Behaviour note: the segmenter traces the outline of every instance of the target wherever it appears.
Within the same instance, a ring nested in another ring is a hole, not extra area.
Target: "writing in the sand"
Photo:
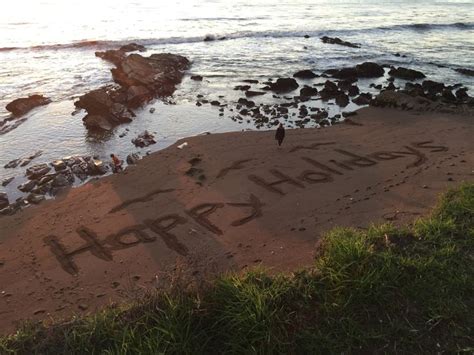
[[[63,269],[73,275],[78,273],[79,268],[75,260],[75,256],[85,253],[90,253],[98,258],[107,261],[113,260],[113,252],[133,247],[141,243],[151,243],[156,241],[159,236],[168,248],[183,256],[188,255],[188,248],[173,233],[173,229],[190,222],[196,223],[205,229],[217,235],[223,235],[222,230],[210,220],[209,216],[218,210],[228,207],[249,210],[242,218],[232,221],[231,226],[236,227],[246,224],[261,216],[263,204],[257,197],[251,194],[248,200],[243,202],[216,203],[203,203],[185,211],[185,215],[175,214],[167,214],[154,219],[145,219],[142,224],[131,226],[102,238],[92,230],[84,226],[76,230],[77,234],[83,241],[82,245],[73,249],[67,248],[56,235],[51,235],[43,239],[47,246],[48,245]]]
[[[275,194],[284,195],[287,193],[282,189],[282,185],[292,186],[299,189],[304,189],[307,184],[312,185],[333,182],[336,176],[340,176],[357,169],[370,167],[376,165],[381,161],[393,160],[403,158],[411,158],[412,161],[406,165],[407,169],[420,166],[428,160],[425,151],[436,152],[448,151],[447,147],[436,145],[432,145],[433,141],[425,141],[423,142],[414,142],[409,145],[403,146],[400,150],[392,151],[379,151],[363,155],[341,149],[333,149],[334,152],[341,156],[337,159],[331,159],[326,161],[316,160],[315,158],[306,156],[300,157],[312,168],[305,170],[297,175],[291,175],[276,169],[270,169],[268,174],[265,176],[253,174],[248,175],[248,179],[260,187]],[[319,143],[306,146],[298,146],[292,149],[292,152],[304,150],[316,150],[322,145],[330,145],[335,143],[331,142],[329,143]]]
[[[265,204],[256,196],[251,194],[247,200],[242,202],[213,202],[203,203],[186,210],[181,214],[176,213],[163,215],[153,219],[146,219],[140,224],[128,227],[112,234],[102,237],[89,228],[83,226],[76,230],[77,235],[82,239],[82,245],[74,248],[69,248],[55,235],[48,236],[44,240],[51,250],[64,270],[71,274],[77,274],[79,270],[76,259],[79,254],[90,253],[100,259],[107,261],[113,260],[113,255],[115,251],[131,248],[141,243],[154,243],[159,237],[168,248],[183,256],[188,255],[188,248],[176,235],[179,227],[192,223],[218,236],[223,234],[222,229],[215,223],[211,221],[211,215],[225,208],[242,208],[244,216],[230,223],[232,227],[242,226],[263,215],[262,208]],[[277,169],[272,169],[266,174],[254,174],[248,175],[248,179],[258,187],[277,195],[285,195],[295,189],[304,189],[309,185],[328,183],[334,181],[336,177],[341,176],[357,169],[370,167],[378,164],[379,162],[405,158],[411,159],[406,168],[418,167],[427,162],[426,152],[441,152],[448,151],[447,147],[433,144],[433,141],[411,143],[395,151],[379,151],[367,154],[362,154],[340,149],[332,149],[338,158],[322,160],[308,155],[307,151],[317,150],[320,146],[336,144],[332,142],[296,146],[289,152],[305,151],[306,155],[298,157],[308,164],[308,168],[297,174],[283,172]],[[114,213],[133,204],[149,201],[157,195],[171,193],[173,189],[160,190],[150,192],[143,196],[127,201],[113,208],[110,212]],[[254,159],[243,159],[235,162],[218,173],[216,178],[222,178],[236,170],[244,169],[247,163]]]

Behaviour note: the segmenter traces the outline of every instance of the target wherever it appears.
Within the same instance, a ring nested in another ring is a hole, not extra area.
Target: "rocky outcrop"
[[[132,54],[127,56],[125,50],[111,50],[104,52],[97,52],[96,55],[110,61],[115,64],[116,68],[111,69],[113,79],[120,87],[106,86],[92,91],[82,96],[75,103],[76,107],[86,110],[88,114],[83,120],[87,128],[94,129],[110,130],[115,126],[122,123],[130,122],[135,115],[131,109],[139,107],[156,97],[163,97],[170,96],[174,91],[177,84],[182,80],[185,70],[189,67],[190,63],[186,58],[178,55],[164,53],[160,54],[154,54],[148,57],[144,57],[139,54]],[[129,49],[138,50],[142,48],[131,44]]]
[[[422,72],[415,70],[402,67],[397,67],[399,68],[392,67],[388,73],[388,74],[393,77],[408,80],[413,80],[422,79],[426,77]]]
[[[319,76],[312,71],[310,70],[302,70],[293,74],[293,77],[297,78],[306,79],[310,79],[318,77]]]
[[[50,99],[41,95],[32,95],[26,98],[20,98],[13,101],[6,105],[6,109],[14,115],[18,117],[23,115],[27,113],[34,108],[39,106],[43,106],[52,103]]]
[[[282,93],[292,91],[299,87],[298,83],[297,82],[294,78],[278,78],[276,82],[272,83],[269,85],[272,91],[279,92],[277,93]]]
[[[322,42],[328,44],[335,44],[349,47],[354,48],[360,48],[360,45],[345,41],[344,41],[337,37],[331,38],[333,37],[324,36],[320,38]]]

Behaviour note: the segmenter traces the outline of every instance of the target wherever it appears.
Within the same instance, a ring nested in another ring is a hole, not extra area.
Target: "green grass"
[[[429,216],[403,228],[387,224],[371,227],[367,230],[335,229],[325,236],[313,268],[288,275],[269,276],[262,269],[241,275],[224,275],[204,289],[188,292],[174,289],[147,297],[133,304],[107,309],[95,315],[52,326],[26,325],[10,337],[0,338],[0,354],[63,353],[120,354],[143,353],[148,354],[169,353],[192,354],[236,353],[249,354],[292,353],[296,354],[361,353],[409,353],[474,352],[474,184],[466,184],[445,194]]]

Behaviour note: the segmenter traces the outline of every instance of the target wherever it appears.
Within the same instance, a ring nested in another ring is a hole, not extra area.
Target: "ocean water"
[[[255,128],[252,123],[231,121],[228,110],[222,118],[216,108],[208,106],[197,108],[195,104],[197,94],[231,103],[242,94],[231,89],[243,79],[266,79],[292,75],[296,70],[311,69],[318,73],[328,69],[351,65],[370,60],[381,64],[400,65],[423,71],[428,78],[449,84],[462,83],[474,93],[474,78],[456,73],[455,68],[474,68],[474,0],[454,1],[409,0],[389,1],[363,0],[291,0],[282,1],[258,0],[183,0],[179,1],[139,0],[132,1],[116,0],[15,0],[2,5],[0,16],[0,121],[9,117],[4,105],[16,98],[40,92],[53,99],[53,104],[32,110],[17,128],[0,136],[0,181],[13,175],[17,178],[5,189],[13,199],[21,194],[15,189],[23,178],[25,168],[2,169],[8,161],[42,150],[44,154],[32,163],[46,162],[69,155],[91,154],[106,160],[111,151],[124,158],[128,153],[162,149],[180,138],[205,132],[223,132]],[[148,53],[169,52],[183,55],[192,60],[192,68],[169,102],[157,101],[138,111],[134,123],[117,127],[112,133],[102,136],[90,135],[82,124],[83,111],[72,116],[74,99],[90,90],[111,82],[110,64],[94,56],[94,51],[115,48],[131,41],[147,45]],[[158,144],[144,149],[136,149],[130,140],[145,129],[156,133]],[[351,48],[321,43],[319,36],[337,36],[345,40],[361,44],[361,48]],[[317,102],[315,106],[326,108],[336,114],[338,109],[329,103]],[[194,82],[188,78],[192,73],[205,76],[204,82]],[[255,100],[264,103],[275,103],[270,94]],[[202,41],[206,35],[226,39],[207,42]],[[377,81],[359,82],[361,88]],[[150,106],[157,108],[152,115],[148,110]]]

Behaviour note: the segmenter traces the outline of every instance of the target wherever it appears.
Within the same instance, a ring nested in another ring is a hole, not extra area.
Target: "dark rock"
[[[220,102],[216,100],[212,101],[209,103],[213,106],[220,106]]]
[[[437,82],[430,80],[425,80],[422,82],[422,86],[423,90],[427,92],[432,95],[440,94],[443,90],[445,87],[446,86],[442,83]]]
[[[266,94],[266,92],[254,91],[249,90],[245,92],[246,97],[250,97],[264,95]]]
[[[6,105],[6,109],[14,115],[17,116],[21,116],[25,114],[34,108],[39,106],[43,106],[51,103],[51,100],[41,95],[32,95],[26,98],[20,98],[13,101]]]
[[[147,131],[142,132],[137,138],[133,139],[132,142],[135,146],[140,147],[146,147],[150,145],[155,144],[156,142],[154,139],[154,135],[151,134]]]
[[[383,67],[376,63],[372,62],[364,62],[364,63],[356,65],[355,69],[357,73],[357,77],[362,78],[367,78],[380,77],[384,75],[384,71]]]
[[[120,51],[127,52],[139,51],[142,52],[146,51],[146,50],[145,46],[135,43],[129,43],[131,44],[127,44],[121,47],[120,46]]]
[[[71,174],[61,173],[56,176],[52,182],[52,186],[56,188],[58,188],[68,186],[73,183],[73,175]],[[72,176],[72,180],[71,182],[71,177],[69,176]]]
[[[215,39],[217,38],[213,35],[206,35],[203,40],[203,41],[208,42],[217,40]]]
[[[460,88],[455,92],[455,96],[460,100],[464,100],[469,99],[469,95],[467,93],[467,88]]]
[[[349,112],[342,112],[342,116],[346,118],[349,117],[353,116],[358,115],[357,111],[353,111]]]
[[[279,93],[292,91],[299,87],[298,83],[297,82],[294,78],[280,78],[275,82],[273,84],[272,82],[270,86],[272,91],[279,92]]]
[[[349,96],[351,96],[351,97],[359,94],[360,90],[359,89],[356,85],[352,85],[354,86],[350,86],[347,91],[348,91]]]
[[[14,180],[14,177],[9,177],[11,178],[7,178],[2,181],[2,186],[6,186],[10,184],[10,182]]]
[[[321,111],[315,114],[313,114],[310,116],[312,119],[319,120],[327,118],[329,114],[327,113],[329,112],[322,110],[324,111]]]
[[[255,102],[248,100],[245,98],[239,98],[238,102],[240,105],[244,105],[250,108],[255,106]]]
[[[310,79],[318,77],[319,76],[312,71],[310,70],[302,70],[300,71],[299,71],[292,75],[294,76],[292,77],[306,79]]]
[[[197,81],[201,81],[203,80],[203,76],[199,75],[193,75],[192,77],[191,75],[191,80]]]
[[[330,69],[325,71],[324,73],[330,75],[335,78],[340,79],[352,79],[352,81],[356,81],[357,75],[357,70],[353,67],[348,67],[350,68],[334,69]]]
[[[252,87],[249,85],[238,85],[234,87],[234,90],[238,90],[245,91],[249,90]]]
[[[393,68],[387,73],[391,76],[407,80],[412,80],[421,79],[425,78],[425,75],[421,72],[416,70],[400,67],[396,68]]]
[[[0,192],[0,210],[5,208],[9,205],[9,201],[8,197],[6,193]]]
[[[321,39],[322,42],[328,44],[336,44],[349,47],[356,48],[360,48],[360,45],[344,41],[337,37],[333,38],[326,36],[321,37]]]
[[[320,91],[320,95],[322,99],[322,100],[326,101],[335,97],[342,93],[338,88],[336,84],[328,80],[324,83],[324,88]]]
[[[474,76],[474,70],[465,68],[458,68],[460,69],[455,69],[456,72],[469,76]]]
[[[341,107],[343,107],[347,106],[349,102],[349,98],[346,94],[342,93],[337,96],[336,97],[336,104]]]
[[[452,101],[452,102],[456,101],[456,97],[452,92],[451,90],[446,88],[442,92],[442,97],[447,101]]]
[[[56,160],[51,163],[51,164],[55,170],[56,171],[64,170],[67,167],[65,162],[62,160]]]
[[[259,82],[258,80],[252,79],[245,79],[241,81],[243,82],[253,84],[258,84]]]
[[[310,36],[306,34],[307,35],[302,36],[307,39],[311,37]]]
[[[36,184],[37,184],[35,180],[29,180],[24,183],[18,186],[18,189],[23,192],[29,192],[35,188]]]
[[[394,82],[390,82],[385,89],[388,90],[396,90],[396,88],[394,84],[392,83]]]
[[[419,96],[425,96],[424,91],[422,85],[417,83],[413,83],[407,82],[405,85],[404,93],[414,97]]]
[[[352,100],[354,103],[360,106],[362,105],[366,105],[370,104],[372,97],[373,96],[369,93],[363,93],[359,95],[359,96]]]
[[[46,163],[42,163],[44,164],[39,164],[32,166],[26,170],[26,176],[31,180],[37,179],[48,173],[51,169]]]
[[[41,194],[30,193],[27,197],[26,200],[31,203],[36,204],[38,204],[44,200],[45,200],[45,196]]]
[[[137,163],[140,159],[140,155],[137,153],[132,153],[127,156],[126,159],[127,164],[132,165],[137,164]]]
[[[318,94],[318,90],[315,88],[309,87],[305,87],[300,90],[300,96],[304,97],[308,97],[315,96]]]

